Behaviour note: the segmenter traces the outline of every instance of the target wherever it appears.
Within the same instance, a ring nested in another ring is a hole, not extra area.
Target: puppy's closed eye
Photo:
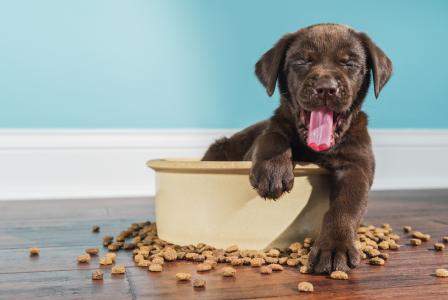
[[[340,61],[339,59],[339,64],[344,67],[355,68],[361,67],[357,61],[350,59],[341,59]]]
[[[312,60],[299,59],[291,62],[291,66],[295,68],[307,68],[311,66],[313,62]]]

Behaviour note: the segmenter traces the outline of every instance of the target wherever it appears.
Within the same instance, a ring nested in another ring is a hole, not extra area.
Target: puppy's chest
[[[329,169],[337,169],[343,166],[344,162],[343,156],[338,151],[334,151],[322,153],[318,153],[311,150],[304,144],[298,141],[292,143],[292,151],[293,161],[310,162]]]

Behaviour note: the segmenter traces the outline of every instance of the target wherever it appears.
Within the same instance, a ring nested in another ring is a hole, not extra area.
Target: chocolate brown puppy
[[[250,182],[262,197],[276,199],[293,188],[293,170],[295,161],[313,162],[330,170],[331,178],[330,208],[324,217],[320,235],[313,246],[310,256],[310,266],[316,273],[330,273],[335,270],[346,271],[357,266],[360,260],[360,256],[355,246],[356,230],[365,211],[368,192],[372,184],[375,166],[370,137],[367,130],[367,115],[360,110],[369,87],[372,73],[376,98],[392,74],[392,63],[382,50],[376,46],[368,36],[346,26],[334,24],[318,24],[284,36],[268,51],[261,58],[256,65],[256,75],[271,97],[277,82],[281,98],[279,106],[271,118],[247,128],[229,138],[222,138],[211,145],[202,160],[252,160]]]

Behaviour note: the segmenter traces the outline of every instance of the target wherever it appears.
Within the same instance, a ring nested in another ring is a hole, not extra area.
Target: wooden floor
[[[448,191],[383,192],[372,194],[365,222],[376,224],[390,223],[402,237],[400,252],[390,252],[390,258],[386,266],[376,267],[363,264],[351,273],[349,281],[334,281],[325,276],[299,274],[296,268],[289,268],[285,271],[267,276],[259,274],[254,268],[240,267],[236,279],[222,278],[216,270],[206,274],[196,274],[194,265],[186,262],[167,264],[162,274],[154,274],[134,266],[129,252],[119,252],[118,262],[126,265],[126,275],[111,277],[109,268],[104,268],[105,276],[103,282],[92,282],[90,273],[98,267],[97,258],[93,258],[89,265],[78,265],[75,260],[77,255],[82,254],[85,248],[99,246],[103,235],[116,234],[133,222],[154,219],[153,199],[117,199],[62,201],[30,201],[0,202],[0,299],[131,299],[266,299],[270,298],[281,299],[293,298],[314,299],[448,299],[448,278],[438,278],[433,275],[435,268],[448,268],[448,250],[437,252],[431,250],[433,243],[448,233]],[[411,225],[415,228],[432,235],[433,239],[419,247],[409,246],[407,237],[400,230],[403,225]],[[173,275],[180,271],[187,271],[207,281],[206,289],[199,291],[193,289],[190,283],[177,283]],[[313,294],[298,294],[297,285],[298,281],[311,281],[316,289]],[[37,258],[29,258],[27,248],[34,245],[41,247],[41,255]],[[90,230],[93,224],[101,225],[101,233],[93,234]]]

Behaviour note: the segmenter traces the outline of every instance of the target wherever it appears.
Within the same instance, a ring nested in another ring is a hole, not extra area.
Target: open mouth
[[[299,129],[300,132],[306,141],[308,147],[317,152],[320,152],[328,150],[335,145],[335,140],[343,130],[343,126],[347,119],[347,113],[337,113],[325,107],[313,111],[309,111],[302,109],[299,114],[302,125]]]

